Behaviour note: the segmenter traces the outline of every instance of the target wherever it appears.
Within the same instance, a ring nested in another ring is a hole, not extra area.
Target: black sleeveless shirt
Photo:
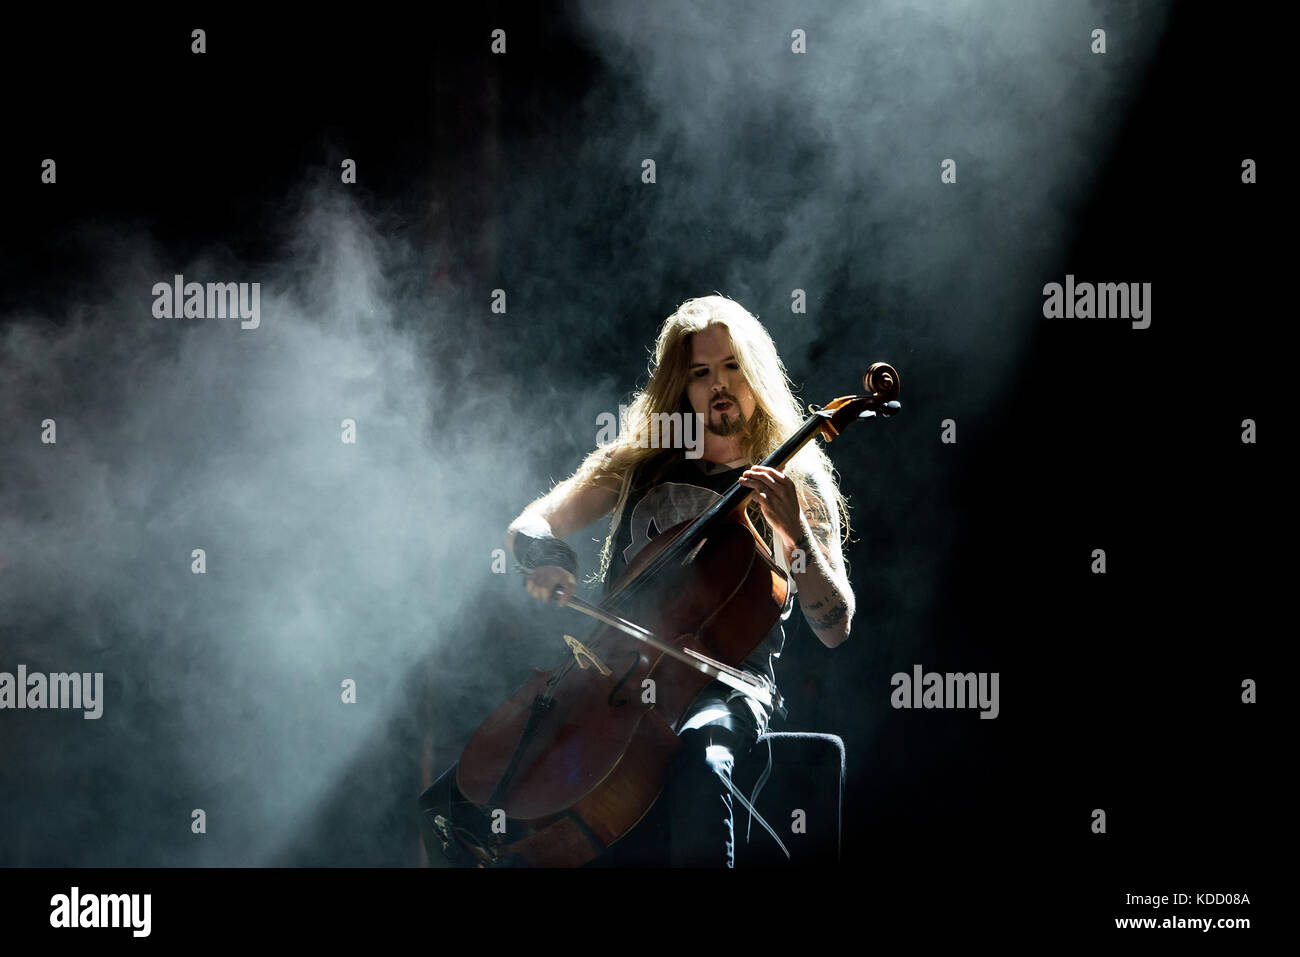
[[[611,546],[610,564],[605,579],[605,594],[643,547],[664,531],[681,522],[699,516],[735,484],[749,465],[745,464],[732,468],[698,459],[687,459],[679,449],[670,454],[645,460],[634,470],[627,500]],[[781,617],[761,643],[741,664],[742,670],[763,676],[775,686],[774,659],[779,657],[784,644],[783,622],[788,619],[794,604],[794,580],[790,578],[790,590]],[[757,530],[773,549],[774,560],[784,568],[784,554],[756,504],[750,506],[750,516]]]

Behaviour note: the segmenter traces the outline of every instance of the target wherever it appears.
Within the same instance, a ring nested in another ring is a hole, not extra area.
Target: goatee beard
[[[747,427],[748,423],[742,411],[736,405],[736,412],[720,414],[712,411],[705,426],[708,431],[722,437],[728,437],[743,432]],[[715,425],[715,416],[717,420]]]

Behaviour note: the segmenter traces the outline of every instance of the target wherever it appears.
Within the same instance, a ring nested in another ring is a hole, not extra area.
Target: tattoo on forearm
[[[811,626],[816,630],[826,630],[840,623],[845,617],[847,613],[847,604],[841,600],[823,616],[806,615]]]
[[[826,539],[822,535],[822,529],[814,529],[813,533],[821,549],[815,549],[810,545],[808,532],[801,532],[799,537],[794,540],[794,550],[801,551],[810,562],[807,562],[807,567],[811,568],[818,558],[826,559],[829,549]]]
[[[829,542],[831,531],[830,524],[821,513],[813,509],[807,509],[804,513],[807,525],[817,542],[825,549],[829,550]],[[806,531],[800,538],[797,546],[807,550],[808,542]]]

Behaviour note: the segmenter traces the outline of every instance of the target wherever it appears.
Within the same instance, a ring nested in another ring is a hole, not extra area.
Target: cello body
[[[489,817],[501,811],[511,826],[493,851],[531,865],[578,866],[596,858],[640,821],[661,793],[666,765],[680,747],[676,729],[691,702],[713,679],[684,663],[634,641],[603,624],[582,645],[590,654],[572,666],[535,672],[473,733],[457,766],[456,785],[462,795]],[[644,546],[617,582],[606,605],[677,645],[735,666],[749,655],[778,620],[788,592],[788,581],[743,511],[718,522],[685,564],[671,563],[654,575],[653,587],[626,590],[693,522],[682,522]],[[549,688],[549,706],[536,707]]]

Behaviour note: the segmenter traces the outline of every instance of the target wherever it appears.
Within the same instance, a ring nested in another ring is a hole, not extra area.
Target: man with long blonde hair
[[[779,622],[740,667],[775,689],[774,665],[785,640],[781,623],[790,615],[796,596],[808,626],[823,644],[833,649],[847,639],[855,605],[840,545],[848,530],[847,511],[826,453],[811,441],[781,470],[758,465],[800,427],[804,417],[770,335],[752,314],[730,299],[717,295],[687,300],[665,322],[659,334],[647,384],[628,407],[619,437],[588,455],[575,474],[527,506],[507,531],[506,543],[525,572],[528,592],[540,600],[565,604],[574,593],[578,573],[576,553],[562,539],[612,513],[597,575],[608,591],[640,549],[669,527],[700,515],[736,482],[754,490],[750,518],[772,547],[774,560],[790,576],[791,591]],[[666,806],[670,816],[670,862],[675,865],[734,864],[733,795],[750,807],[731,783],[732,768],[767,728],[772,713],[751,697],[715,681],[693,701],[676,730],[684,745],[669,771]],[[674,443],[648,441],[664,422],[682,423],[692,413],[704,424],[702,447],[689,456],[681,447],[690,430],[681,424]]]

